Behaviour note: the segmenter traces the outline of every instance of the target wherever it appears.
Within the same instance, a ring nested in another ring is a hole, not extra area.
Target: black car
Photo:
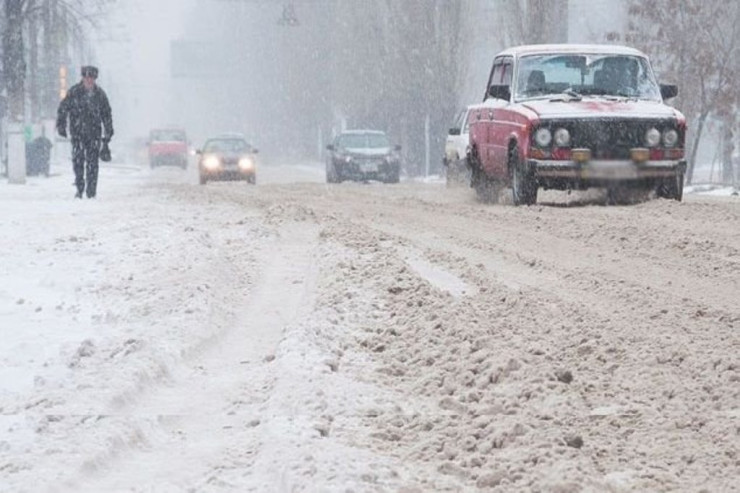
[[[328,183],[338,183],[345,180],[357,180],[361,181],[376,180],[388,183],[398,183],[400,178],[400,171],[401,165],[399,152],[402,146],[392,146],[387,136],[384,132],[376,130],[348,130],[339,134],[327,148],[329,152],[326,163],[326,179]]]
[[[196,151],[199,156],[198,165],[201,185],[210,180],[245,180],[252,184],[256,184],[256,155],[259,151],[247,142],[244,137],[236,135],[225,135],[208,139],[201,150]]]

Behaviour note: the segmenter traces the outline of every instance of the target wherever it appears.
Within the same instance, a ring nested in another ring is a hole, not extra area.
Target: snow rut
[[[235,469],[246,471],[259,446],[255,429],[262,422],[261,409],[278,377],[269,368],[285,329],[310,308],[315,275],[311,263],[317,236],[314,227],[304,224],[281,229],[274,240],[255,253],[255,268],[259,270],[259,280],[248,292],[232,293],[229,302],[234,308],[233,320],[217,337],[188,356],[182,363],[170,369],[166,384],[149,388],[135,399],[125,402],[117,412],[119,418],[124,419],[135,438],[128,441],[114,438],[111,449],[98,456],[86,460],[79,475],[68,483],[72,491],[176,491],[218,487],[219,481],[212,480],[218,471]]]

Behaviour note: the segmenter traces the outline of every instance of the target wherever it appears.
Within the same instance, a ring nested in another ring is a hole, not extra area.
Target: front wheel
[[[327,164],[326,167],[326,182],[329,183],[338,183],[338,177],[335,168],[333,164]]]
[[[514,205],[531,205],[536,203],[537,198],[538,186],[532,173],[520,162],[517,148],[513,148],[510,152],[509,159],[509,166],[512,176],[512,193]]]
[[[199,181],[200,185],[205,185],[207,182],[207,178],[203,175],[201,174],[199,177]]]
[[[657,195],[662,198],[673,199],[680,202],[682,200],[684,185],[684,173],[677,173],[674,177],[668,178],[657,187]]]
[[[385,181],[392,184],[399,183],[400,181],[400,169],[398,168],[392,171],[387,177]]]

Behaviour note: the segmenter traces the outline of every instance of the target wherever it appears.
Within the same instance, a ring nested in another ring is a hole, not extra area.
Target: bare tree
[[[24,103],[25,95],[24,90],[26,74],[26,68],[23,32],[23,12],[25,0],[4,0],[4,24],[2,40],[3,50],[3,73],[8,96],[8,116],[11,121],[22,121],[24,114]]]
[[[4,20],[2,40],[3,56],[3,80],[8,96],[9,118],[13,121],[23,121],[26,111],[26,99],[30,100],[30,113],[33,120],[43,113],[48,117],[59,100],[49,94],[56,94],[58,81],[55,75],[61,65],[68,62],[68,51],[83,51],[89,43],[84,26],[94,29],[98,28],[101,19],[116,0],[4,0]],[[38,43],[42,34],[43,42]]]
[[[740,69],[740,3],[721,0],[633,0],[630,7],[630,31],[628,39],[650,54],[658,70],[664,78],[669,78],[678,83],[681,89],[675,104],[682,109],[689,120],[690,129],[687,149],[688,157],[687,184],[692,182],[697,152],[708,117],[712,114],[720,116],[737,104],[738,92],[736,82]],[[736,123],[737,114],[732,111]]]
[[[348,124],[370,126],[386,129],[403,144],[408,171],[415,174],[421,172],[426,152],[424,134],[426,120],[429,125],[433,155],[441,155],[446,125],[457,109],[459,86],[464,78],[466,41],[469,31],[465,14],[467,7],[463,0],[410,0],[402,2],[390,0],[338,2],[335,33],[333,43],[336,61],[333,68],[333,102],[336,114],[347,120]]]
[[[523,44],[558,43],[568,42],[568,0],[494,0],[496,11],[498,15],[496,26],[502,46],[511,46]]]

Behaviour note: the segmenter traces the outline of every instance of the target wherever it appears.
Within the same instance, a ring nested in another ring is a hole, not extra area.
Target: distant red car
[[[663,102],[677,95],[677,86],[658,84],[647,57],[633,48],[607,45],[533,45],[509,49],[495,56],[486,91],[484,102],[470,108],[469,164],[472,174],[471,184],[482,200],[492,200],[504,187],[511,187],[515,205],[528,205],[536,202],[538,188],[565,190],[605,187],[613,203],[629,195],[624,192],[655,191],[659,197],[682,200],[686,161],[684,157],[686,122],[684,115]]]
[[[184,169],[187,168],[188,160],[188,144],[186,132],[184,130],[175,128],[166,128],[162,129],[153,129],[150,133],[148,144],[148,151],[150,167],[153,168],[165,165],[178,166]]]

